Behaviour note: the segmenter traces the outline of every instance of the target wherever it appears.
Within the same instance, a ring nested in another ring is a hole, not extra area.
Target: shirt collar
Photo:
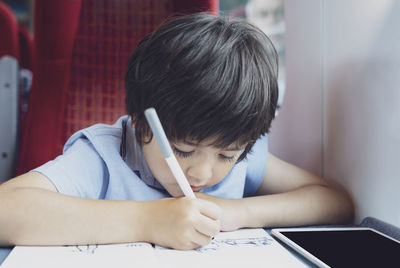
[[[125,162],[136,174],[139,173],[139,178],[148,185],[154,188],[161,190],[165,190],[163,186],[158,182],[152,174],[145,160],[143,152],[139,143],[137,142],[135,134],[135,130],[132,126],[132,121],[130,116],[127,120],[126,131],[126,153]]]

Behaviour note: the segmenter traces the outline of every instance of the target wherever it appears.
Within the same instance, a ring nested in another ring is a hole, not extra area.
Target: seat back
[[[125,114],[125,101],[124,76],[128,59],[137,44],[145,35],[153,30],[166,18],[177,13],[181,14],[197,11],[210,11],[216,13],[218,8],[217,0],[117,0],[71,0],[67,1],[35,0],[35,59],[34,78],[24,130],[18,173],[23,173],[52,159],[61,153],[63,145],[70,135],[76,131],[98,122],[112,123],[121,115]]]
[[[16,19],[10,8],[1,2],[0,3],[0,89],[0,181],[6,180],[15,175],[15,164],[17,151],[18,129],[18,100],[19,96],[18,85],[18,63],[19,55],[18,32],[18,24]]]
[[[33,64],[33,38],[26,27],[20,24],[18,27],[18,36],[19,48],[20,66],[25,69],[32,70]]]
[[[124,75],[129,57],[136,45],[144,35],[151,31],[173,12],[172,2],[167,0],[128,1],[87,0],[82,3],[77,32],[75,37],[70,70],[70,78],[67,88],[66,104],[63,121],[62,135],[58,150],[60,151],[63,143],[76,131],[97,122],[112,123],[120,116],[125,114],[125,102]]]
[[[11,56],[19,60],[19,54],[18,31],[18,24],[16,19],[10,8],[4,3],[0,2],[0,35],[1,39],[0,46],[0,57],[6,55]]]

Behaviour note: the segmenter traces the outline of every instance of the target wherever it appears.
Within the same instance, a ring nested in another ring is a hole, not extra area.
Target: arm
[[[0,245],[68,245],[118,243],[142,241],[154,243],[164,246],[180,249],[190,249],[209,243],[210,239],[219,231],[219,208],[210,202],[185,198],[156,200],[147,202],[96,200],[68,196],[57,193],[56,188],[44,175],[36,172],[31,172],[6,182],[0,186]]]
[[[310,225],[323,224],[334,224],[350,222],[353,216],[353,205],[351,199],[345,191],[312,174],[279,159],[271,154],[269,154],[268,165],[261,185],[256,194],[258,196],[235,200],[221,199],[204,195],[199,197],[213,201],[221,206],[223,210],[221,221],[222,230],[231,230],[244,227],[265,227]]]

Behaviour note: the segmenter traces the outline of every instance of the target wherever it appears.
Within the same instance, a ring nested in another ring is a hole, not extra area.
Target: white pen
[[[179,186],[185,196],[195,199],[196,197],[186,177],[177,160],[174,155],[163,128],[156,112],[154,108],[149,108],[144,111],[144,113],[151,130],[164,157]]]

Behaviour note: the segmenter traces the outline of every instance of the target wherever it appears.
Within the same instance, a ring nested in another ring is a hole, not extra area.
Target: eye
[[[180,157],[185,158],[186,158],[190,157],[193,153],[193,151],[188,152],[182,151],[178,149],[174,146],[172,146],[172,148],[175,154]]]
[[[229,162],[234,162],[235,160],[235,156],[228,156],[221,154],[219,156],[222,161]]]

